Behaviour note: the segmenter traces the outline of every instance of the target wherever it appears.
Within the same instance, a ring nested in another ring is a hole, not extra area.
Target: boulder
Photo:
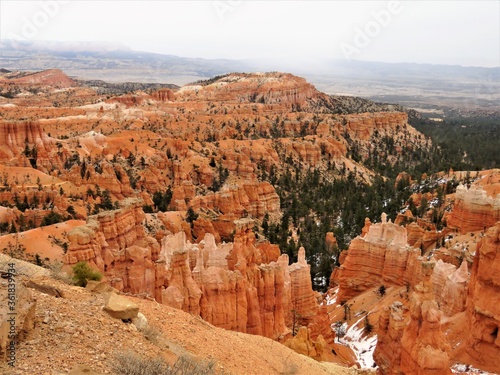
[[[111,292],[106,297],[106,302],[104,308],[105,311],[114,318],[124,320],[136,318],[138,316],[139,308],[137,305],[128,299],[115,293]]]
[[[139,331],[141,331],[148,327],[148,323],[147,318],[140,312],[139,312],[136,317],[132,318],[132,322]]]

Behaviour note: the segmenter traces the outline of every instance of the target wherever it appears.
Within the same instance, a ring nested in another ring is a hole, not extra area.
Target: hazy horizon
[[[2,40],[32,41],[43,40],[62,42],[105,42],[123,45],[133,50],[195,58],[268,61],[286,64],[306,62],[319,63],[335,59],[399,63],[410,63],[492,67],[500,67],[500,1],[358,1],[354,2],[336,1],[155,1],[27,1],[0,0],[0,36]]]

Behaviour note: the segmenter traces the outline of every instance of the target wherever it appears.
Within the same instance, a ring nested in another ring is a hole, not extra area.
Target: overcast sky
[[[334,58],[392,62],[410,62],[475,66],[500,66],[500,1],[244,1],[36,1],[0,0],[1,39],[69,41],[103,41],[119,43],[132,49],[191,57],[243,59],[318,60]]]

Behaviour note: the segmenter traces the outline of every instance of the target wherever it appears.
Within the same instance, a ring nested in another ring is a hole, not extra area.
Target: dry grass
[[[147,325],[146,327],[141,330],[141,331],[146,339],[151,342],[155,344],[157,344],[161,336],[161,332],[159,328],[157,326],[151,325]]]
[[[54,279],[61,281],[67,284],[72,285],[74,284],[72,277],[68,274],[66,272],[62,271],[63,263],[59,261],[54,261],[49,264],[50,276]]]
[[[163,358],[145,358],[131,351],[115,354],[115,360],[113,364],[113,371],[118,375],[210,375],[219,373],[215,369],[215,361],[198,361],[192,357],[188,356],[180,356],[173,366],[169,365]]]
[[[115,361],[113,364],[113,371],[119,375],[164,375],[171,374],[171,367],[163,358],[145,358],[131,351],[117,354],[115,357]]]

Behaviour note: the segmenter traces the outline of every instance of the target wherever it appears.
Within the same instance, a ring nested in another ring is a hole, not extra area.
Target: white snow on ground
[[[451,367],[451,369],[452,373],[457,374],[465,373],[470,374],[476,374],[489,375],[493,373],[486,372],[475,368],[469,365],[463,364],[456,364]]]
[[[339,343],[350,347],[353,351],[361,368],[374,368],[374,363],[373,355],[378,339],[377,335],[362,337],[364,327],[358,328],[358,324],[365,318],[363,316],[347,330],[346,334],[341,338],[339,338]]]
[[[327,294],[326,298],[327,304],[328,305],[333,305],[335,304],[337,299],[338,287],[334,289],[333,289],[332,293]]]

